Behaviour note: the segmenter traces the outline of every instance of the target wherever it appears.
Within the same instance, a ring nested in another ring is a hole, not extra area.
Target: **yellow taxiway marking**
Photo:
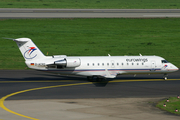
[[[38,81],[34,80],[32,81],[0,81],[0,83],[39,83],[37,82],[41,83],[52,82],[56,83],[57,81],[57,83],[60,82],[81,82],[83,81],[73,80],[41,80],[43,81],[37,80]],[[134,79],[126,80],[121,79],[117,80],[109,81],[110,83],[113,82],[111,83],[116,82],[138,82],[143,81],[141,82],[146,81],[167,81],[180,80],[180,79],[166,79],[168,80],[160,79]]]
[[[110,81],[110,83],[117,82],[137,82],[150,81],[167,81],[180,80],[180,79],[166,79],[168,80],[160,79],[138,79],[136,80],[118,80]]]
[[[52,86],[42,87],[29,89],[20,91],[13,93],[10,94],[5,96],[0,99],[0,107],[9,112],[19,116],[34,120],[40,120],[32,117],[31,117],[23,115],[19,113],[13,111],[4,106],[4,102],[6,98],[7,100],[7,98],[21,93],[37,90],[39,90],[51,88],[61,87],[72,86],[79,85],[92,84],[91,82],[88,82],[84,83],[78,83],[72,84],[58,85]]]
[[[50,86],[35,88],[24,90],[13,93],[10,94],[5,96],[0,99],[0,107],[9,112],[19,116],[34,120],[40,120],[38,119],[24,115],[21,114],[13,111],[4,106],[4,101],[8,98],[15,95],[26,92],[37,90],[47,89],[50,88],[65,87],[69,86],[82,85],[92,84],[92,82],[87,82],[83,83],[79,83],[69,84],[60,85]],[[130,82],[145,81],[165,81],[162,79],[138,79],[136,80],[119,80],[109,81],[110,83],[123,82]],[[0,83],[20,82],[69,82],[71,81],[72,83],[73,79],[72,81],[70,80],[66,80],[62,81],[0,81]],[[180,80],[180,79],[167,79],[170,80]]]

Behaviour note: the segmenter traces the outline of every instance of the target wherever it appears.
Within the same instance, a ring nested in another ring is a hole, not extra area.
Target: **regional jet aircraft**
[[[167,77],[167,74],[173,72],[177,71],[178,69],[177,67],[163,58],[158,56],[141,56],[143,55],[137,56],[109,56],[111,55],[105,56],[75,56],[57,55],[49,56],[45,56],[33,42],[31,39],[27,38],[20,38],[16,39],[11,39],[16,42],[25,60],[26,65],[30,68],[34,69],[39,70],[56,73],[64,75],[73,75],[86,76],[90,80],[95,79],[98,81],[103,80],[106,78],[114,78],[118,75],[127,74],[164,74],[164,78],[166,81]]]

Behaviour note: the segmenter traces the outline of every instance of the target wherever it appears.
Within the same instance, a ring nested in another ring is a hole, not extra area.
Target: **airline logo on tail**
[[[24,57],[27,59],[32,59],[36,57],[38,55],[33,53],[35,52],[33,51],[38,50],[34,47],[29,47],[29,49],[28,50],[24,52]]]

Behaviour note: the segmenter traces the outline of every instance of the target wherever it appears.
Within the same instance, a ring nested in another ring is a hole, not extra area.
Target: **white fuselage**
[[[32,62],[26,62],[27,66],[31,68],[39,70],[43,70],[60,74],[64,74],[68,75],[69,74],[85,76],[96,76],[108,78],[114,78],[118,75],[123,74],[161,74],[177,71],[178,69],[177,67],[170,63],[165,60],[164,58],[156,56],[104,56],[100,57],[100,56],[83,57],[77,56],[79,57],[67,57],[64,59],[72,59],[72,63],[74,58],[74,64],[76,64],[78,59],[79,59],[80,64],[76,67],[65,67],[67,66],[62,67],[55,64],[54,63],[54,62],[65,58],[58,57],[54,58],[52,57],[48,57],[45,59]]]

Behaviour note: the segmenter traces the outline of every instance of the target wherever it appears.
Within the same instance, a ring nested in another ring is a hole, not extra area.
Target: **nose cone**
[[[175,66],[176,71],[177,71],[179,70],[180,69]]]
[[[170,70],[174,72],[174,71],[178,71],[179,69],[179,68],[172,64],[172,67],[171,65]]]

